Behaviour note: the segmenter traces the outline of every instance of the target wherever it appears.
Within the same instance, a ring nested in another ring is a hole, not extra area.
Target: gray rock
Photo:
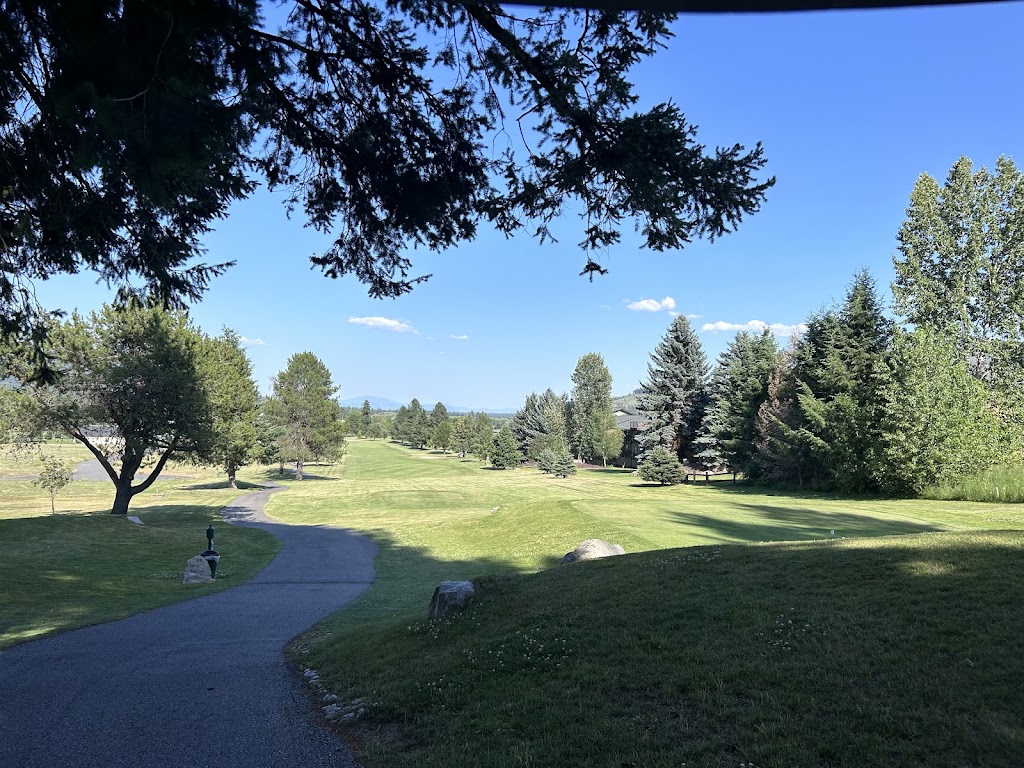
[[[598,539],[590,539],[583,541],[574,551],[567,553],[559,563],[564,564],[578,561],[595,559],[624,554],[625,550],[622,546]]]
[[[138,516],[132,516],[127,516],[127,520],[135,524],[140,525],[145,525]]]
[[[428,618],[432,619],[444,616],[453,608],[463,605],[474,593],[474,587],[470,581],[443,581],[435,589],[428,610]]]
[[[190,558],[187,562],[186,567],[181,584],[198,584],[213,582],[209,565],[205,559],[200,555]]]

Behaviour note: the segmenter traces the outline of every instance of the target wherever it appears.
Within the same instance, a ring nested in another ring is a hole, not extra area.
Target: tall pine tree
[[[775,367],[778,348],[772,333],[767,329],[758,336],[742,331],[737,334],[719,358],[712,379],[711,387],[713,403],[705,423],[704,432],[716,439],[718,454],[724,463],[748,477],[757,477],[758,468],[754,461],[755,445],[758,436],[757,413],[767,397],[769,380]],[[711,448],[711,439],[701,436],[700,443]],[[709,464],[705,455],[703,464]]]
[[[699,339],[685,316],[681,315],[674,318],[665,335],[652,354],[648,369],[648,379],[637,391],[637,404],[647,423],[647,428],[638,439],[645,455],[658,446],[664,447],[684,462],[694,462],[696,451],[694,447],[708,404],[708,385],[709,367]]]

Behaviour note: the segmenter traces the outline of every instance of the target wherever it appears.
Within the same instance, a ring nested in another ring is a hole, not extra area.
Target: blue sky
[[[867,266],[887,296],[897,233],[917,174],[927,172],[941,180],[961,154],[990,167],[1001,153],[1024,165],[1024,110],[1019,36],[1024,27],[1024,3],[939,8],[742,16],[683,16],[668,49],[633,70],[642,107],[671,99],[700,127],[698,139],[709,146],[762,141],[775,184],[762,211],[716,243],[696,242],[683,251],[659,254],[642,250],[631,232],[601,260],[610,273],[591,282],[577,275],[586,259],[577,247],[582,225],[570,215],[556,229],[560,243],[541,245],[524,234],[510,240],[484,228],[476,240],[446,253],[413,252],[414,274],[433,273],[432,280],[397,300],[372,300],[354,279],[330,280],[309,268],[308,259],[326,240],[285,216],[278,200],[264,191],[237,205],[206,241],[209,261],[238,261],[191,311],[196,324],[211,334],[228,325],[251,342],[247,348],[262,391],[295,352],[312,351],[330,368],[342,399],[373,394],[406,403],[413,397],[474,407],[518,407],[530,391],[569,391],[575,362],[586,352],[601,352],[612,374],[615,394],[629,393],[645,378],[649,355],[677,312],[690,316],[712,361],[736,331],[720,329],[756,321],[790,327],[841,296],[855,271]],[[86,274],[49,280],[37,290],[44,305],[89,310],[110,299],[111,293]]]

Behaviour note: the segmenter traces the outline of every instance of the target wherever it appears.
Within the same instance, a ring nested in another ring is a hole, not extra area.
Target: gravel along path
[[[264,516],[265,501],[277,487],[240,496],[222,514],[234,524],[259,527],[278,537],[285,545],[271,564],[244,586],[140,614],[119,621],[77,630],[0,651],[0,766],[16,768],[110,768],[121,766],[156,768],[316,768],[356,766],[350,752],[336,735],[316,721],[305,685],[283,657],[284,644],[320,619],[350,602],[372,583],[376,544],[345,529],[323,526],[289,526]]]

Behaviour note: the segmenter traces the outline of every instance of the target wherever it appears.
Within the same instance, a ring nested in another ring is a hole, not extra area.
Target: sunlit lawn
[[[152,488],[134,498],[130,512],[144,520],[144,527],[109,513],[113,497],[113,483],[76,480],[57,497],[57,515],[51,515],[48,493],[26,480],[0,480],[0,647],[72,628],[115,619],[151,608],[243,583],[273,558],[279,546],[274,538],[262,531],[228,526],[220,521],[218,511],[245,490],[231,491],[217,471],[173,464],[166,472],[180,477],[156,480]],[[211,585],[184,586],[179,583],[186,560],[206,548],[205,529],[213,522],[217,529],[217,545],[223,556],[217,582]],[[30,456],[14,457],[0,450],[8,474],[29,474],[38,470]],[[56,449],[71,460],[86,458],[63,444]]]
[[[663,488],[643,485],[627,471],[584,472],[562,481],[525,468],[503,472],[483,469],[475,462],[379,442],[355,442],[344,465],[274,496],[268,512],[288,522],[337,524],[367,533],[379,541],[378,580],[356,604],[323,623],[292,648],[297,663],[314,667],[337,694],[369,702],[370,718],[344,730],[369,766],[723,766],[1006,766],[1024,763],[1024,699],[1017,683],[1024,674],[1024,614],[1015,598],[1024,590],[1022,512],[1010,505],[778,495],[721,484]],[[440,579],[478,578],[481,594],[467,609],[442,621],[424,621],[431,590]],[[589,537],[605,538],[639,554],[592,563],[555,566],[561,555]]]
[[[626,469],[588,470],[566,479],[555,478],[531,468],[497,471],[452,454],[413,450],[384,441],[352,441],[345,464],[315,469],[323,478],[289,483],[290,491],[273,496],[267,511],[285,522],[340,525],[371,534],[382,546],[377,562],[379,579],[354,608],[360,617],[414,610],[425,605],[437,580],[469,578],[489,573],[531,572],[550,566],[585,539],[597,537],[622,544],[628,552],[724,542],[791,541],[942,531],[1024,527],[1024,510],[1018,506],[942,501],[855,499],[816,495],[779,495],[723,483],[663,487],[646,485]]]

